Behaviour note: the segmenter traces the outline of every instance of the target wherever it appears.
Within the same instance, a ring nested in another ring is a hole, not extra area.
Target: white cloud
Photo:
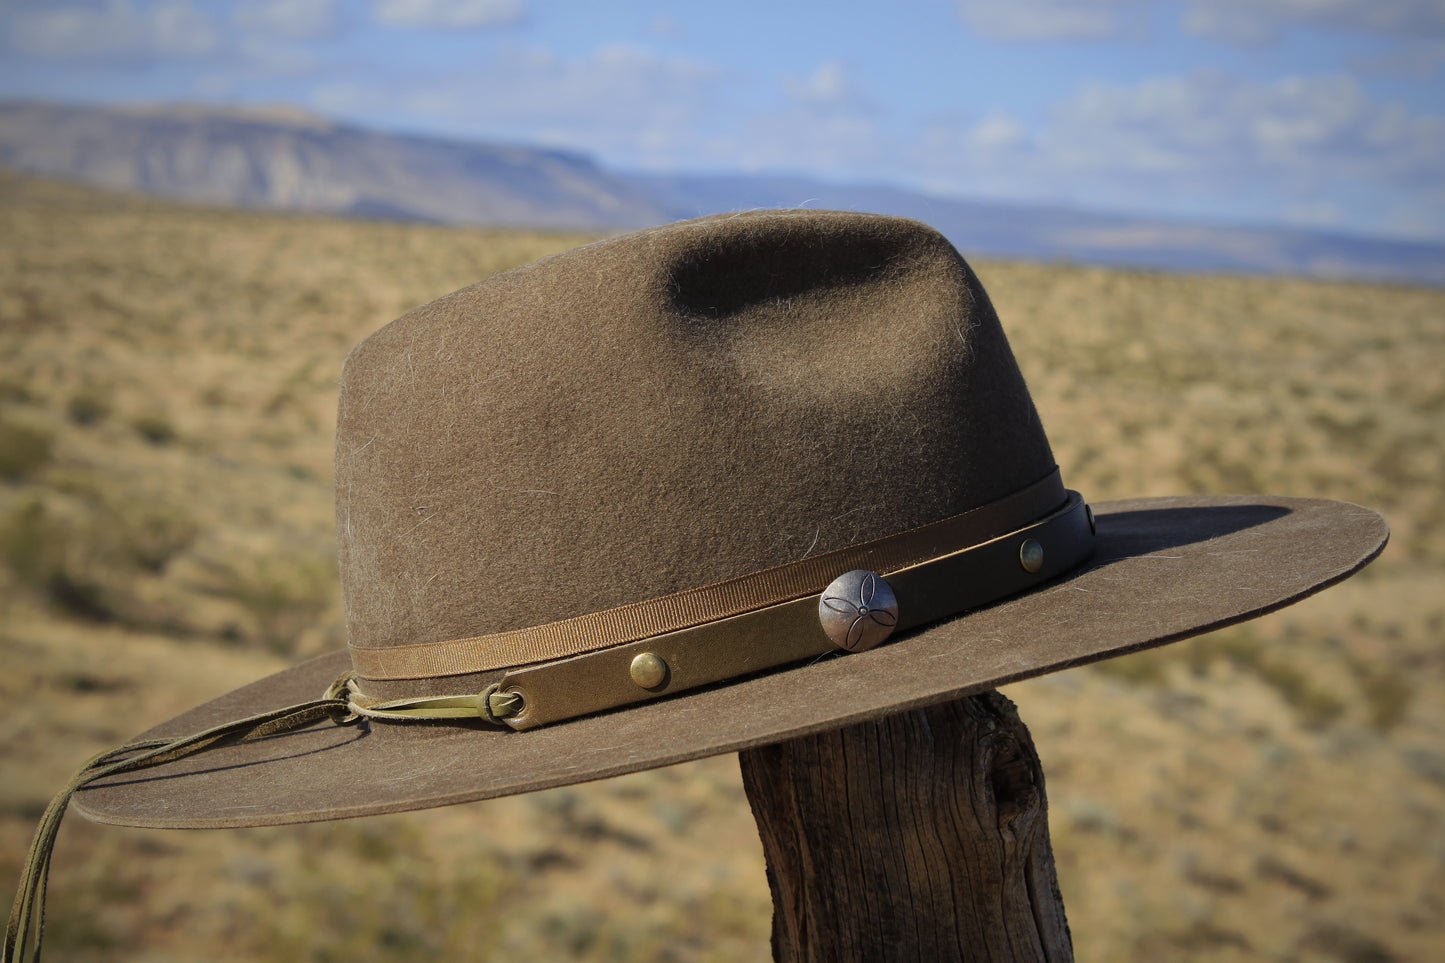
[[[965,122],[938,122],[924,134],[922,163],[935,186],[945,183],[955,191],[1055,198],[1100,208],[1143,209],[1164,199],[1179,212],[1243,220],[1272,217],[1398,232],[1406,221],[1399,209],[1412,198],[1411,231],[1445,231],[1445,114],[1412,111],[1403,105],[1372,100],[1356,80],[1343,76],[1296,78],[1261,83],[1207,72],[1190,75],[1153,78],[1134,85],[1092,84],[1057,105],[1048,120],[1032,128],[1003,113]]]
[[[725,76],[715,68],[683,58],[666,57],[635,47],[609,45],[584,58],[566,60],[539,49],[505,48],[463,71],[437,75],[413,75],[401,80],[332,83],[316,88],[310,102],[315,109],[355,116],[396,116],[429,123],[454,135],[513,139],[596,152],[637,165],[670,165],[689,170],[722,162],[698,153]]]
[[[508,25],[524,19],[525,11],[521,0],[375,0],[372,9],[374,18],[381,23],[400,27],[463,29]]]
[[[960,15],[973,30],[985,38],[1015,41],[1068,41],[1105,39],[1133,33],[1142,27],[1142,17],[1148,0],[954,0]]]
[[[1382,220],[1382,225],[1388,232],[1400,237],[1434,241],[1438,242],[1445,238],[1445,188],[1437,188],[1411,200],[1407,203],[1398,204],[1389,209]]]
[[[309,40],[328,36],[338,28],[339,20],[336,0],[248,0],[237,5],[233,12],[233,21],[246,30],[259,35],[286,40]]]
[[[1406,107],[1371,100],[1357,81],[1347,76],[1288,78],[1271,82],[1252,81],[1211,73],[1151,79],[1131,87],[1097,84],[1085,88],[1061,105],[1038,147],[1064,156],[1077,167],[1218,181],[1234,176],[1267,176],[1284,180],[1381,179],[1404,185],[1445,182],[1439,159],[1445,155],[1445,115],[1410,112]]]
[[[670,40],[682,38],[686,33],[682,25],[676,18],[665,15],[661,15],[653,18],[647,26],[647,33],[651,36]]]
[[[0,46],[28,56],[75,62],[87,67],[132,68],[166,62],[204,69],[207,73],[190,81],[191,90],[205,97],[217,90],[234,91],[249,81],[301,75],[315,70],[322,63],[312,42],[332,37],[343,27],[342,10],[336,0],[239,0],[228,10],[190,0],[70,0],[64,3],[32,4],[8,15],[9,22],[0,27]],[[226,16],[225,24],[212,17]]]
[[[851,88],[845,76],[843,66],[835,61],[820,64],[809,77],[801,81],[790,78],[785,81],[785,87],[796,100],[806,103],[831,105],[847,99],[851,93]]]
[[[803,170],[834,177],[875,179],[877,170],[885,165],[891,145],[882,128],[890,113],[857,81],[847,66],[837,61],[825,61],[804,77],[786,76],[781,79],[782,102],[775,108],[761,110],[716,134],[718,146],[744,170]]]
[[[157,0],[140,4],[127,0],[108,0],[101,4],[56,4],[20,13],[14,22],[11,44],[24,53],[55,58],[83,56],[139,57],[195,57],[208,54],[219,46],[220,34],[209,17],[187,0]]]
[[[1437,38],[1417,38],[1403,39],[1385,51],[1374,55],[1354,58],[1350,65],[1362,71],[1380,74],[1389,74],[1417,80],[1428,79],[1445,67],[1445,36]]]
[[[795,108],[778,113],[755,116],[744,125],[739,136],[730,137],[725,143],[732,165],[748,171],[768,170],[803,171],[828,177],[851,179],[875,179],[877,170],[886,163],[889,146],[876,120],[866,115],[850,112],[821,112]]]
[[[795,106],[817,112],[826,112],[832,115],[849,114],[863,116],[881,112],[881,107],[851,75],[849,68],[837,60],[820,63],[806,78],[784,77],[782,83],[784,93]]]
[[[1445,3],[1440,0],[1187,0],[1181,5],[1157,0],[954,0],[955,7],[969,28],[987,39],[1010,41],[1096,41],[1141,36],[1148,30],[1148,18],[1162,8],[1191,34],[1234,44],[1273,43],[1289,32],[1304,28],[1347,34],[1371,34],[1397,41],[1412,73],[1438,70],[1445,55]],[[1401,66],[1396,62],[1387,65],[1398,71]]]
[[[1445,4],[1437,0],[1192,0],[1184,16],[1185,29],[1197,34],[1236,43],[1257,43],[1272,42],[1291,29],[1306,27],[1345,32],[1363,32],[1407,38],[1434,37],[1437,41],[1445,32]]]
[[[1290,224],[1303,227],[1330,228],[1338,228],[1343,220],[1343,212],[1338,204],[1328,199],[1315,199],[1285,205],[1282,211],[1283,219]]]
[[[980,151],[1015,150],[1027,140],[1027,130],[1016,120],[1002,111],[993,111],[969,129],[969,138],[973,147]]]
[[[316,88],[310,104],[317,110],[355,116],[380,114],[426,120],[454,135],[513,140],[581,150],[601,156],[610,164],[631,168],[683,170],[754,169],[802,169],[843,174],[875,170],[890,146],[878,132],[878,108],[839,65],[827,61],[803,77],[781,78],[773,110],[739,111],[737,92],[752,81],[707,64],[630,45],[610,45],[581,58],[563,58],[539,49],[505,48],[458,74],[408,77],[403,83],[364,80]]]

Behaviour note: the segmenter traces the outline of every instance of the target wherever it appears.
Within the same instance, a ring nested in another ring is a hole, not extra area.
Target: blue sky
[[[1289,224],[1405,238],[1445,240],[1445,0],[898,0],[885,4],[735,0],[726,4],[552,0],[0,0],[0,96],[97,101],[202,101],[293,104],[374,127],[577,148],[614,167],[657,170],[799,172],[834,180],[897,184],[965,197],[1067,204],[1098,210],[1223,222]]]

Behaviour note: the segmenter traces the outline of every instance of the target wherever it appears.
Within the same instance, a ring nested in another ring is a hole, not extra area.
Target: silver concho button
[[[818,611],[821,627],[833,643],[844,650],[855,652],[870,649],[887,639],[897,625],[899,608],[893,590],[881,576],[866,570],[853,570],[835,579],[821,594]]]

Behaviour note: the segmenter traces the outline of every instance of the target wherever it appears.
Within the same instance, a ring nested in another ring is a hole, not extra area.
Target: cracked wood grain
[[[777,961],[1050,961],[1072,961],[1072,949],[1049,842],[1043,774],[1030,737],[1011,702],[994,690],[966,699],[740,753],[743,778],[763,843],[774,904],[773,953]]]

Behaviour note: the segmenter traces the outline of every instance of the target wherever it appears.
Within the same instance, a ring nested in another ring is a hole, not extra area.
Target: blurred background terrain
[[[1010,687],[1046,765],[1055,853],[1080,960],[1337,960],[1352,963],[1439,959],[1445,939],[1445,291],[1424,287],[972,259],[1002,317],[1069,482],[1095,501],[1135,495],[1264,491],[1349,499],[1385,512],[1394,533],[1384,556],[1354,580],[1273,616],[1211,636]],[[344,645],[331,530],[331,451],[337,374],[348,347],[406,310],[494,272],[586,241],[592,236],[189,206],[4,172],[0,177],[0,654],[4,726],[0,736],[0,878],[13,879],[43,804],[81,761],[180,710],[289,663]],[[765,957],[770,909],[760,850],[732,756],[584,786],[415,814],[284,829],[190,832],[127,831],[68,821],[55,857],[47,948],[54,960],[409,960],[441,954],[474,959],[751,960]]]
[[[1307,602],[1232,630],[1010,687],[1046,764],[1060,878],[1080,960],[1434,961],[1445,958],[1445,95],[1445,5],[1438,0],[945,0],[893,3],[621,0],[6,0],[0,3],[0,660],[0,878],[14,879],[35,820],[52,792],[87,756],[242,682],[344,644],[332,533],[331,459],[338,370],[351,345],[403,312],[484,276],[619,229],[752,206],[832,207],[916,216],[940,228],[971,259],[996,303],[1069,482],[1097,501],[1119,496],[1260,491],[1346,498],[1385,512],[1394,530],[1387,552],[1363,574]],[[759,845],[731,756],[527,797],[355,822],[236,832],[135,832],[68,822],[57,850],[47,947],[53,960],[411,961],[419,958],[716,961],[765,958],[770,910]]]

